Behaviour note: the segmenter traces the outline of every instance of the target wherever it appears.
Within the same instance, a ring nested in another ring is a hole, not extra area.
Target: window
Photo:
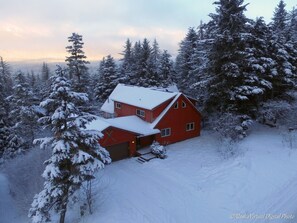
[[[186,107],[186,103],[183,101],[182,102],[182,108],[185,108]]]
[[[136,115],[141,117],[145,117],[145,111],[138,109],[136,109]]]
[[[178,109],[178,102],[176,102],[174,106],[174,109]]]
[[[194,122],[190,123],[187,123],[186,126],[186,131],[190,131],[194,130]]]
[[[166,129],[162,129],[161,132],[161,137],[166,137],[171,135],[171,128],[164,128]]]
[[[121,103],[116,102],[116,107],[117,109],[121,109]]]

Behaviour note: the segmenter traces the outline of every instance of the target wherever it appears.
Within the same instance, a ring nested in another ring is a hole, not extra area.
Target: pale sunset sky
[[[201,21],[209,21],[209,13],[215,12],[214,0],[91,0],[0,0],[0,55],[7,61],[39,60],[46,61],[63,61],[67,54],[65,48],[68,44],[67,39],[73,31],[83,35],[84,44],[84,50],[88,60],[99,60],[109,54],[118,59],[127,38],[134,42],[146,37],[151,41],[156,38],[161,48],[166,49],[175,57],[178,49],[178,44],[184,37],[189,27],[197,27]],[[253,19],[262,15],[268,23],[279,0],[246,0],[245,3],[250,3],[247,7],[246,16]],[[297,5],[296,0],[285,0],[287,11]]]

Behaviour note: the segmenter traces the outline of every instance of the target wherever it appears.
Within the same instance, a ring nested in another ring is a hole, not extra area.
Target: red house
[[[155,140],[164,145],[173,143],[201,135],[200,134],[200,126],[201,116],[195,105],[196,101],[179,92],[174,92],[163,89],[156,89],[118,84],[109,97],[102,106],[101,109],[104,112],[105,118],[99,118],[88,125],[88,129],[100,130],[104,135],[99,143],[108,150],[113,160],[117,160],[136,155],[137,150],[151,144]]]

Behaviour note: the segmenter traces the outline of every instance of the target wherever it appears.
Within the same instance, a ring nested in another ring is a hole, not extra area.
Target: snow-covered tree
[[[297,54],[296,47],[293,41],[290,41],[290,35],[289,28],[287,20],[287,13],[284,8],[285,4],[281,1],[276,9],[275,15],[271,24],[271,27],[273,31],[270,39],[269,46],[269,52],[272,58],[276,62],[272,73],[273,76],[271,81],[273,85],[273,92],[272,97],[277,97],[285,93],[294,87],[297,74],[297,69],[296,65],[297,61]]]
[[[83,183],[94,178],[94,172],[99,169],[104,168],[104,164],[110,163],[109,153],[97,143],[102,134],[99,132],[85,129],[87,123],[93,120],[95,116],[92,116],[79,110],[76,104],[82,101],[88,100],[86,93],[79,93],[72,91],[70,82],[64,77],[62,68],[58,68],[57,73],[53,78],[50,96],[41,103],[41,106],[49,110],[54,110],[39,120],[44,125],[50,127],[53,133],[53,137],[38,139],[35,142],[40,142],[42,148],[46,145],[51,145],[52,151],[51,157],[45,162],[46,166],[42,176],[45,178],[44,188],[39,194],[35,196],[30,210],[29,215],[35,223],[46,222],[50,221],[51,211],[54,210],[60,215],[60,223],[64,223],[66,213],[68,204],[73,195],[78,191]]]
[[[219,6],[216,9],[217,14],[210,14],[216,26],[216,30],[217,34],[214,40],[212,48],[209,55],[208,72],[213,76],[209,84],[209,97],[207,100],[207,106],[209,111],[231,111],[250,115],[251,110],[254,110],[253,97],[263,93],[263,90],[259,86],[255,74],[249,71],[250,58],[249,46],[248,44],[251,37],[249,26],[250,22],[245,16],[246,5],[243,5],[243,0],[221,0],[214,3]]]
[[[129,77],[132,77],[133,67],[133,61],[134,61],[132,49],[132,44],[130,40],[128,38],[125,44],[124,49],[124,50],[122,53],[123,57],[121,60],[122,62],[120,70],[121,70],[121,76],[129,81]]]
[[[155,78],[159,78],[159,70],[160,56],[160,50],[159,45],[156,39],[154,39],[154,41],[152,45],[149,61],[149,64],[151,68],[151,72],[157,77]]]
[[[153,86],[157,86],[157,74],[153,72],[153,69],[152,64],[150,61],[151,57],[152,49],[148,40],[145,38],[141,46],[141,51],[139,61],[140,66],[136,72],[136,75],[139,77],[137,85],[146,87]]]
[[[272,28],[276,35],[286,36],[287,35],[288,27],[288,14],[285,8],[286,5],[284,1],[282,0],[280,0],[280,1],[276,8],[275,9],[272,20]]]
[[[197,45],[198,36],[194,28],[190,27],[184,39],[180,44],[179,53],[177,56],[176,61],[176,69],[179,87],[182,91],[186,91],[184,90],[188,89],[190,73],[192,70],[191,61],[195,50]]]
[[[27,80],[24,75],[20,70],[15,77],[15,84],[13,88],[13,94],[5,99],[9,102],[10,110],[9,116],[16,134],[23,138],[24,141],[26,141],[26,145],[24,145],[24,149],[28,149],[32,144],[34,137],[34,130],[37,128],[36,123],[37,119],[36,114],[34,110],[34,96],[32,91]]]
[[[10,67],[8,63],[4,61],[2,57],[0,55],[0,82],[4,83],[3,84],[3,92],[5,96],[8,96],[12,91],[13,82],[12,80]]]
[[[160,80],[160,84],[162,87],[166,87],[172,84],[173,82],[174,77],[175,73],[174,72],[173,62],[171,59],[171,55],[166,51],[168,50],[164,50],[160,57],[159,62],[158,73],[159,71],[158,76]]]
[[[47,63],[43,62],[41,72],[41,79],[43,82],[47,82],[49,80],[50,74],[50,70]]]
[[[5,99],[5,88],[4,86],[5,82],[0,81],[0,164],[5,160],[11,158],[12,158],[21,153],[22,153],[23,149],[23,145],[24,143],[22,139],[18,137],[15,133],[15,129],[11,127],[8,117],[9,116],[8,109],[8,104],[6,100]]]
[[[291,40],[296,46],[297,44],[297,8],[294,7],[289,13],[289,17],[288,15],[289,21],[289,40]]]
[[[111,55],[109,55],[101,61],[99,69],[99,79],[95,89],[96,93],[96,98],[100,101],[102,102],[107,99],[107,98],[111,93],[119,82],[120,81],[118,72],[114,59]]]
[[[85,52],[84,54],[83,47],[84,43],[82,39],[82,35],[80,35],[76,33],[72,33],[72,34],[69,38],[68,36],[68,41],[71,45],[67,46],[66,49],[67,51],[70,55],[66,57],[67,67],[68,65],[69,71],[69,77],[74,80],[74,88],[79,92],[88,92],[87,85],[89,80],[89,76],[87,64],[89,64],[89,63],[86,59]]]

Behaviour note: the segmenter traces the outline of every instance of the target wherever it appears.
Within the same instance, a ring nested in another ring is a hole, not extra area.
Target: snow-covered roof
[[[157,129],[153,129],[153,128],[150,123],[148,123],[136,116],[124,116],[126,117],[121,117],[109,119],[106,119],[98,117],[98,118],[87,125],[87,129],[90,130],[97,130],[102,131],[107,128],[110,127],[114,127],[128,131],[136,133],[142,135],[150,135],[155,134],[161,132]]]
[[[163,89],[146,88],[142,87],[127,85],[122,84],[118,84],[109,97],[102,106],[101,109],[102,111],[110,113],[114,113],[114,101],[115,101],[127,104],[146,109],[151,110],[166,101],[176,96],[178,92],[167,91]]]

